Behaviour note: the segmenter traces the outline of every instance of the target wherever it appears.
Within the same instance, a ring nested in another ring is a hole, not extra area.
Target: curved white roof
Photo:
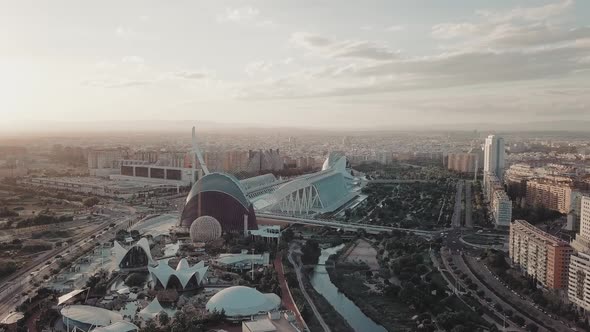
[[[101,327],[110,325],[113,323],[124,320],[121,314],[103,308],[84,305],[73,305],[65,307],[61,310],[61,314],[64,318],[84,324]]]
[[[130,322],[124,321],[120,321],[115,323],[108,326],[103,327],[99,327],[95,329],[94,329],[90,332],[125,332],[138,331],[139,327]]]
[[[196,264],[191,267],[186,259],[182,258],[178,263],[176,269],[174,269],[168,265],[167,261],[161,262],[155,267],[148,266],[148,270],[152,276],[153,281],[158,280],[165,288],[173,275],[179,280],[183,288],[185,288],[192,277],[194,276],[199,284],[201,284],[208,270],[203,261]]]
[[[241,180],[240,181],[241,185],[243,186],[246,191],[248,191],[252,189],[270,184],[277,181],[277,178],[271,173],[267,173],[269,174],[265,174],[245,179]]]
[[[224,289],[213,296],[206,305],[206,309],[211,312],[215,310],[220,311],[224,310],[226,316],[230,317],[243,316],[248,316],[277,309],[281,303],[280,297],[272,293],[268,294],[264,294],[253,288],[242,286],[235,286]]]
[[[127,254],[131,249],[135,247],[139,248],[144,251],[148,258],[148,265],[154,265],[156,264],[152,257],[148,240],[145,238],[141,238],[137,243],[126,249],[116,241],[114,241],[114,245],[112,250],[115,256],[117,266],[119,266]]]
[[[139,316],[147,320],[148,319],[154,319],[160,312],[164,311],[164,309],[159,302],[157,298],[153,298],[155,299],[147,306],[139,312]]]
[[[322,168],[322,170],[334,169],[341,172],[345,172],[346,170],[346,166],[347,160],[345,155],[341,152],[336,152],[336,151],[330,153],[327,158],[324,162]]]

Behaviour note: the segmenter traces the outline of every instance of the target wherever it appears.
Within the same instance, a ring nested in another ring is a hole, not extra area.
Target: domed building
[[[257,229],[256,217],[253,206],[245,194],[245,191],[239,181],[234,177],[228,174],[222,173],[209,173],[197,181],[190,191],[181,215],[180,222],[181,227],[190,228],[197,218],[204,216],[209,216],[214,218],[220,223],[223,232],[233,232],[238,233],[244,231],[244,224],[245,216],[247,216],[247,230]]]
[[[223,310],[228,318],[235,320],[243,318],[248,319],[253,315],[264,313],[278,309],[281,305],[281,301],[280,297],[273,293],[268,294],[264,294],[253,288],[242,286],[235,286],[224,289],[213,296],[206,304],[206,309],[210,312],[216,311],[220,312]]]
[[[218,239],[222,236],[222,228],[220,223],[214,218],[210,216],[201,216],[192,223],[190,227],[190,237],[193,242],[209,242],[214,241]]]

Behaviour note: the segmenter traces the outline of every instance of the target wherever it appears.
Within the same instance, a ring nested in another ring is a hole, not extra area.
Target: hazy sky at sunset
[[[590,120],[590,0],[446,0],[362,0],[310,0],[162,1],[0,0],[0,129],[16,129],[30,121],[80,122],[106,120],[193,120],[270,125],[360,127],[448,123],[549,121],[554,120]]]

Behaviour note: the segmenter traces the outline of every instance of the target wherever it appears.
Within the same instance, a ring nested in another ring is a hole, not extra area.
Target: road
[[[465,227],[469,228],[473,228],[472,215],[472,182],[470,181],[466,181],[465,192]]]
[[[445,251],[451,253],[446,257],[451,257],[453,262],[460,272],[464,273],[485,293],[485,297],[492,299],[492,302],[500,304],[505,309],[511,309],[514,313],[523,317],[527,323],[534,322],[540,329],[540,331],[571,331],[568,327],[557,320],[553,319],[546,314],[534,307],[529,301],[521,299],[518,295],[514,294],[488,271],[483,264],[475,259],[482,253],[481,249],[473,248],[465,245],[459,240],[463,232],[473,232],[464,230],[458,229],[447,232],[444,241]],[[474,265],[473,269],[468,265]]]
[[[306,289],[302,279],[301,265],[300,258],[300,254],[296,261],[293,257],[293,248],[294,244],[289,247],[288,260],[293,266],[296,273],[297,278],[300,289],[306,300],[313,312],[316,318],[322,327],[325,332],[331,332],[330,327],[326,324],[321,315],[315,304],[309,295]]]
[[[571,331],[569,327],[559,321],[548,316],[548,315],[534,307],[529,301],[522,298],[508,289],[480,262],[476,259],[468,256],[464,256],[464,260],[467,267],[471,267],[471,271],[477,273],[476,277],[497,295],[505,301],[510,303],[522,313],[524,318],[529,318],[536,322],[537,326],[541,324],[546,325],[549,329],[557,331]]]
[[[56,249],[42,254],[26,266],[15,273],[0,285],[0,318],[4,317],[16,307],[20,302],[21,294],[26,292],[30,294],[37,289],[33,284],[35,279],[41,281],[43,280],[43,275],[49,275],[52,268],[59,269],[57,260],[52,258],[58,255],[64,256],[80,254],[93,247],[102,239],[106,241],[111,239],[119,229],[123,229],[127,226],[128,220],[132,217],[127,217],[117,221],[109,220],[102,223],[95,228],[74,238],[72,244],[66,247]],[[113,221],[118,225],[103,233]],[[90,238],[95,235],[95,239]],[[32,277],[31,273],[36,273]]]
[[[461,227],[462,205],[462,197],[464,180],[457,181],[456,192],[454,210],[452,217],[452,219],[451,224],[453,228],[459,228]]]

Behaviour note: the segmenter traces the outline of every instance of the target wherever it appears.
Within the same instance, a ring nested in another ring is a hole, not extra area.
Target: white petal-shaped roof
[[[213,296],[206,305],[206,309],[211,312],[215,310],[220,311],[225,311],[225,314],[230,317],[243,316],[248,316],[277,309],[281,303],[281,299],[277,295],[272,293],[268,294],[264,294],[253,288],[242,286],[235,286],[224,289]]]
[[[186,259],[182,258],[178,263],[176,269],[171,268],[166,261],[160,261],[156,267],[147,267],[154,280],[158,280],[164,287],[166,287],[171,277],[176,276],[184,289],[194,275],[199,285],[201,284],[208,270],[203,261],[200,262],[191,267]]]
[[[85,324],[101,327],[110,325],[113,323],[124,320],[121,314],[103,308],[84,305],[73,305],[64,307],[61,311],[62,316],[67,319]]]
[[[122,262],[127,254],[132,248],[136,247],[141,249],[147,255],[148,259],[148,265],[155,265],[156,263],[152,257],[148,240],[145,238],[141,238],[137,243],[126,249],[116,241],[114,241],[113,252],[116,258],[117,266]]]
[[[157,298],[155,298],[151,303],[139,312],[139,316],[140,316],[145,319],[152,319],[156,317],[160,312],[164,311],[164,309],[159,302]]]

